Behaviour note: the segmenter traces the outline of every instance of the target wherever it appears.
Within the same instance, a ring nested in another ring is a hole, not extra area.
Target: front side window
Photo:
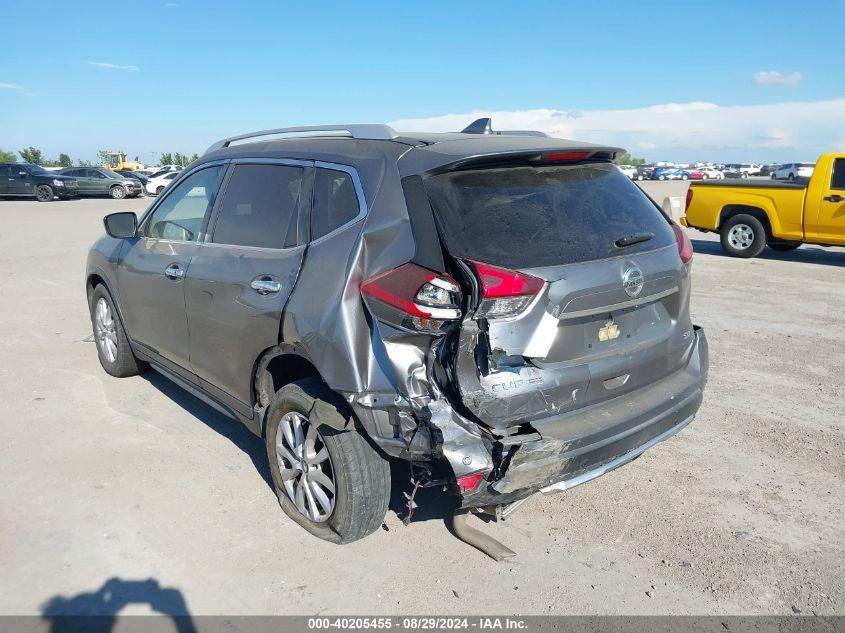
[[[297,229],[304,169],[299,167],[283,165],[240,164],[235,166],[229,180],[215,225],[212,239],[214,243],[242,246],[280,249],[297,245]]]
[[[838,158],[834,160],[833,171],[831,181],[831,189],[845,190],[845,158]]]
[[[206,214],[213,204],[221,168],[220,166],[213,166],[194,173],[177,185],[160,203],[146,222],[142,234],[149,238],[191,242],[198,240]]]
[[[355,219],[360,213],[359,201],[352,176],[346,172],[323,168],[317,168],[314,185],[313,206],[311,217],[311,239],[315,240],[329,233]]]

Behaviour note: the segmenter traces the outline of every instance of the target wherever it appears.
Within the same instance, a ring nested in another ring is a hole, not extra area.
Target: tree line
[[[93,162],[78,158],[75,164],[68,154],[60,153],[57,159],[47,159],[40,149],[31,146],[18,151],[21,161],[46,167],[68,167],[77,166],[81,167],[94,166]],[[165,152],[160,154],[159,165],[173,164],[185,166],[199,158],[197,153],[190,155],[177,152]],[[11,163],[18,162],[18,158],[14,152],[0,149],[0,163]],[[108,151],[102,150],[97,153],[102,164],[108,163]],[[138,156],[134,157],[135,162],[140,162]]]

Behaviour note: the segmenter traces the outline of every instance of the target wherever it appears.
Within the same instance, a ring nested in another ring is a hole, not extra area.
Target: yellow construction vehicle
[[[140,170],[145,168],[145,164],[135,161],[126,161],[126,153],[121,151],[109,151],[104,153],[107,157],[107,162],[102,163],[102,167],[113,170]]]

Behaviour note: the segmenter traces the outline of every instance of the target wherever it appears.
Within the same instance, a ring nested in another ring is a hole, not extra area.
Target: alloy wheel
[[[280,420],[275,443],[278,466],[286,493],[302,515],[314,522],[323,522],[329,519],[334,509],[336,496],[336,488],[332,461],[324,441],[316,426],[305,415],[292,411],[285,414]]]
[[[37,187],[36,192],[36,197],[38,201],[48,201],[52,200],[53,196],[52,192],[48,186],[42,185]]]
[[[754,241],[755,236],[752,228],[745,224],[737,224],[730,229],[728,237],[730,243],[732,247],[738,250],[744,250],[750,247]]]
[[[102,297],[97,300],[95,311],[95,331],[97,344],[102,354],[109,363],[114,363],[117,359],[117,338],[113,314],[107,301]]]

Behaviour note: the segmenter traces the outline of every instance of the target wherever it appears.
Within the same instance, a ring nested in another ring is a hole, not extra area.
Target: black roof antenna
[[[535,136],[540,137],[549,137],[546,133],[538,131],[524,130],[500,131],[493,131],[491,117],[478,118],[460,132],[466,134],[491,135]]]

